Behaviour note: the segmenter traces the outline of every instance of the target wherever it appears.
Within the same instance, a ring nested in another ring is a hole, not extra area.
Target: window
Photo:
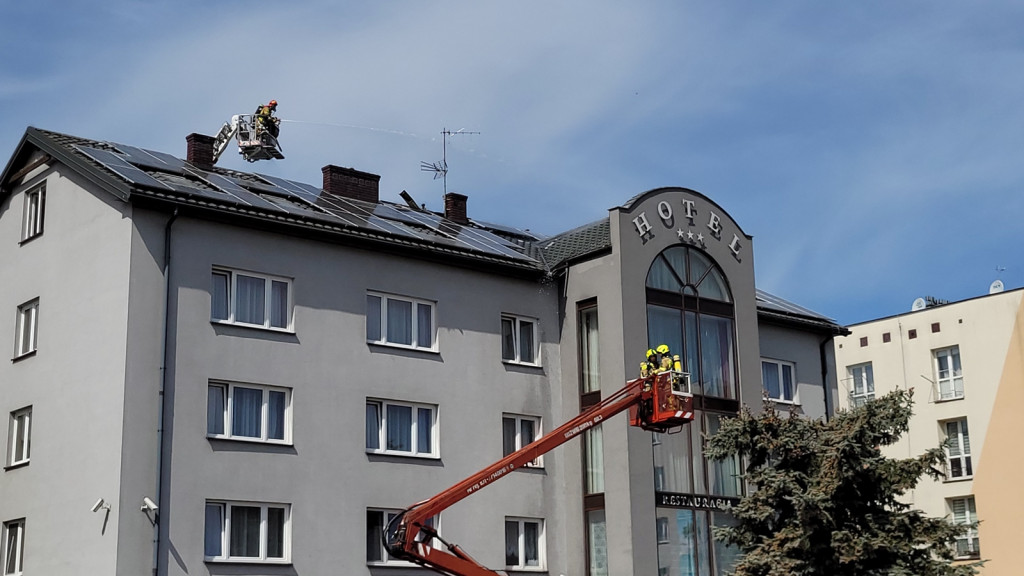
[[[945,400],[964,398],[964,393],[961,363],[958,345],[949,348],[939,349],[934,351],[936,378],[939,390],[939,400]]]
[[[214,269],[212,273],[211,304],[211,317],[212,321],[274,329],[289,330],[291,326],[291,280],[247,272],[240,272],[222,269]]]
[[[367,510],[366,560],[368,564],[378,565],[385,564],[395,564],[407,566],[413,565],[406,561],[398,560],[389,555],[383,544],[383,535],[389,523],[403,511],[396,509],[376,509],[372,508]],[[439,531],[439,516],[435,516],[427,520],[427,525]],[[425,542],[430,538],[422,531],[416,541]]]
[[[540,421],[538,417],[527,416],[505,415],[502,420],[503,454],[506,456],[530,444],[540,436]],[[542,457],[539,456],[525,466],[542,467]]]
[[[596,305],[590,305],[585,307],[581,306],[578,313],[579,321],[578,334],[580,345],[579,355],[580,359],[581,387],[581,393],[586,394],[600,391],[599,347],[598,328],[598,314]]]
[[[586,431],[583,435],[584,476],[585,494],[596,494],[604,492],[603,434],[603,429],[600,424]]]
[[[656,526],[657,542],[660,544],[665,544],[669,543],[669,524],[668,526],[669,518],[661,516],[656,518]]]
[[[25,520],[20,519],[4,523],[3,528],[3,557],[4,575],[22,575],[23,563]]]
[[[654,259],[647,275],[646,288],[648,341],[647,348],[655,348],[663,343],[679,354],[683,370],[691,375],[693,394],[729,399],[738,408],[738,383],[736,375],[734,336],[734,322],[735,312],[727,279],[715,262],[700,250],[688,246],[678,245],[667,248]]]
[[[539,342],[537,336],[537,320],[507,315],[502,315],[501,320],[502,342],[502,360],[508,362],[535,365],[539,364]]]
[[[367,293],[366,331],[367,341],[372,343],[383,344],[435,351],[435,338],[436,328],[435,324],[434,303],[422,300],[371,293]]]
[[[376,453],[425,457],[438,457],[438,447],[436,437],[436,406],[378,400],[368,400],[366,406],[366,452]]]
[[[20,357],[35,352],[37,348],[37,333],[39,300],[35,299],[18,307],[17,316],[17,326],[15,358]]]
[[[205,511],[205,560],[210,561],[276,562],[281,563],[288,562],[290,555],[290,506],[286,504],[269,504],[214,501],[207,501]]]
[[[208,388],[207,425],[207,435],[211,437],[241,440],[251,440],[276,443],[290,443],[291,415],[291,390],[284,388],[278,388],[245,384],[221,383],[211,383]]]
[[[947,458],[947,480],[973,477],[973,472],[971,457],[971,452],[967,422],[966,418],[945,423],[946,438],[945,447]]]
[[[770,399],[782,402],[794,402],[796,394],[795,365],[788,362],[772,360],[762,360],[762,381],[763,387]]]
[[[977,522],[978,522],[974,496],[952,499],[947,501],[952,517],[953,524],[966,526],[964,533],[956,538],[955,558],[975,558],[980,557],[980,552]]]
[[[586,511],[588,558],[589,571],[587,576],[608,576],[607,523],[604,509]]]
[[[31,436],[31,416],[32,408],[28,407],[11,413],[10,418],[9,434],[10,442],[8,457],[8,465],[11,466],[28,463],[30,458]]]
[[[517,569],[543,569],[543,521],[538,519],[527,519],[505,518],[506,568]]]
[[[43,230],[45,195],[45,186],[41,186],[37,188],[29,191],[25,195],[22,234],[22,241],[28,240],[42,234]]]
[[[871,363],[857,365],[848,367],[848,371],[851,382],[850,387],[850,393],[851,405],[854,407],[860,406],[869,400],[873,399],[875,390],[873,378],[873,369]]]

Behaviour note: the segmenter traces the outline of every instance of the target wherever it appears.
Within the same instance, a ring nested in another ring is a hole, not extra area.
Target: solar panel
[[[118,175],[130,183],[154,188],[174,190],[171,186],[163,183],[147,174],[142,170],[132,165],[119,155],[115,153],[107,151],[84,146],[75,146],[79,151]]]
[[[167,172],[179,173],[183,173],[186,164],[185,161],[166,153],[151,151],[125,145],[115,144],[116,148],[121,151],[127,161],[135,165],[151,168]]]

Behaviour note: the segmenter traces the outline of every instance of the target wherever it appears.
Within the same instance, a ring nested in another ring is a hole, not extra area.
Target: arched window
[[[734,336],[734,305],[728,283],[717,264],[701,251],[690,246],[678,245],[666,249],[657,256],[651,266],[646,279],[646,292],[649,348],[666,343],[674,354],[680,354],[684,371],[691,373],[693,394],[736,400],[737,394]]]

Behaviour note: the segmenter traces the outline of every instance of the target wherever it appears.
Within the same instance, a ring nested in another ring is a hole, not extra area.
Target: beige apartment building
[[[1020,573],[1018,561],[1024,511],[1024,494],[1019,487],[1019,475],[1024,469],[1024,458],[1018,440],[1024,436],[1024,289],[1002,291],[1001,283],[994,283],[990,294],[957,302],[918,299],[907,313],[848,326],[852,334],[835,339],[836,361],[840,379],[839,408],[845,408],[898,389],[913,389],[915,405],[909,432],[889,450],[892,457],[910,457],[941,444],[946,449],[946,477],[940,481],[925,479],[908,496],[914,506],[931,516],[947,516],[959,523],[980,522],[957,543],[958,557],[967,560],[980,558],[988,560],[981,572],[986,576],[1008,576]]]

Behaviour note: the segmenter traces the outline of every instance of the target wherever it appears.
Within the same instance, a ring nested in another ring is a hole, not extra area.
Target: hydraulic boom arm
[[[693,417],[688,375],[680,372],[662,372],[651,376],[630,381],[625,387],[607,397],[598,404],[533,442],[431,498],[416,504],[394,518],[385,531],[384,543],[392,557],[410,561],[450,576],[497,576],[498,573],[483,566],[474,560],[457,545],[444,542],[427,523],[429,519],[459,501],[505,477],[515,470],[599,424],[606,419],[632,407],[630,424],[649,430],[662,432],[690,422]],[[444,550],[432,546],[434,540],[440,541],[448,550]]]

